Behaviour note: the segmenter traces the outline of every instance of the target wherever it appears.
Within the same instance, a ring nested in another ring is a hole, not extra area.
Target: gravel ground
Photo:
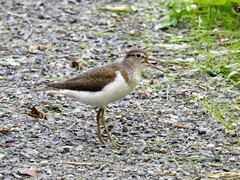
[[[174,59],[195,60],[198,55],[185,41],[170,47],[163,46],[171,44],[169,36],[184,37],[189,36],[189,29],[153,30],[157,21],[165,11],[160,11],[146,1],[126,1],[134,7],[130,12],[120,13],[109,11],[100,10],[101,6],[118,6],[124,3],[119,1],[86,1],[76,0],[66,1],[42,0],[38,1],[16,0],[13,1],[0,1],[0,65],[0,103],[0,129],[12,127],[4,133],[0,133],[0,179],[77,179],[207,179],[220,173],[228,173],[239,172],[240,162],[240,156],[239,137],[229,135],[217,120],[213,120],[199,99],[207,97],[215,102],[231,102],[236,97],[229,91],[225,91],[227,84],[216,86],[216,81],[222,81],[203,74],[197,74],[187,66],[174,64],[158,63],[164,73],[148,69],[143,74],[143,79],[135,91],[122,100],[109,105],[105,117],[110,130],[115,140],[124,146],[116,150],[109,142],[103,146],[97,139],[97,126],[95,120],[97,108],[84,105],[69,98],[58,96],[49,96],[43,93],[37,93],[33,89],[48,82],[63,80],[67,77],[73,77],[85,69],[123,58],[125,53],[132,48],[140,47],[149,50],[149,54],[157,59],[168,60]],[[28,115],[33,105],[47,114],[47,119],[35,118]],[[79,62],[80,68],[71,68],[72,62]]]

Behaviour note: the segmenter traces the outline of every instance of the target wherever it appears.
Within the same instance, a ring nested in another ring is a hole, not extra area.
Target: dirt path
[[[223,87],[216,87],[214,79],[203,74],[196,74],[183,64],[178,65],[169,63],[157,64],[163,69],[164,75],[154,70],[146,70],[141,83],[135,91],[122,100],[110,105],[106,113],[106,121],[114,137],[123,147],[117,150],[109,142],[105,145],[100,144],[97,139],[97,129],[95,119],[97,109],[87,106],[65,97],[53,97],[32,91],[35,87],[43,85],[49,81],[62,80],[66,77],[73,77],[82,70],[71,68],[72,61],[80,62],[81,66],[89,68],[119,59],[129,50],[136,47],[146,48],[153,57],[164,60],[177,59],[195,59],[196,55],[188,42],[178,42],[182,49],[172,47],[168,48],[163,44],[174,44],[170,41],[169,36],[188,36],[189,29],[154,30],[154,25],[161,13],[145,1],[140,1],[131,5],[136,8],[121,13],[99,10],[107,5],[120,6],[116,1],[92,3],[88,1],[22,1],[0,1],[0,92],[0,129],[16,126],[5,133],[0,133],[0,179],[25,179],[30,175],[35,179],[206,179],[215,174],[230,172],[239,172],[240,162],[239,139],[228,134],[218,121],[211,119],[200,99],[205,96],[216,101],[228,102],[235,98],[231,92],[225,92]],[[33,118],[27,114],[34,106],[47,112],[48,119]]]

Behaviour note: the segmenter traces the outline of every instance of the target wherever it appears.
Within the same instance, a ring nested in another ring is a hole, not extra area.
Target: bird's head
[[[159,68],[149,62],[150,59],[149,58],[147,52],[141,49],[136,49],[129,51],[126,56],[123,62],[124,63],[128,66],[132,66],[134,68],[138,68],[136,69],[142,70],[148,67],[154,68],[160,70]]]

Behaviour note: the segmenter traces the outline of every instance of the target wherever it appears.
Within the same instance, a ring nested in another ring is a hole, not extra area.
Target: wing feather
[[[58,83],[51,83],[46,86],[59,89],[65,89],[83,91],[99,91],[103,89],[106,85],[115,79],[116,75],[116,71],[119,71],[121,67],[122,66],[118,63],[114,63],[110,64],[97,68],[91,70],[83,73],[78,76],[68,80]]]

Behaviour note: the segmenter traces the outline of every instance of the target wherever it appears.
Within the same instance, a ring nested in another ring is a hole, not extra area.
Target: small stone
[[[206,134],[208,132],[204,129],[198,129],[198,134],[201,135]]]
[[[82,145],[78,145],[80,146],[77,146],[75,150],[78,151],[82,151],[83,150],[83,146]]]
[[[236,161],[236,157],[231,157],[227,160],[232,161]]]
[[[39,163],[39,164],[44,165],[48,165],[49,163],[49,161],[48,160],[44,160]]]
[[[72,148],[68,147],[64,147],[62,153],[66,153],[70,152],[70,149]]]
[[[216,146],[213,144],[207,144],[206,147],[208,148],[212,148]]]
[[[125,126],[122,127],[122,132],[128,132],[128,128]]]
[[[120,115],[115,116],[116,119],[119,119],[123,116]]]
[[[203,55],[199,54],[196,58],[196,60],[201,61],[206,59],[207,58]]]
[[[72,147],[73,146],[61,146],[63,147],[58,147],[57,150],[61,153],[67,153],[71,151]]]
[[[5,154],[0,154],[0,162],[5,156]]]
[[[47,174],[52,174],[52,170],[51,169],[47,169],[45,170]]]

